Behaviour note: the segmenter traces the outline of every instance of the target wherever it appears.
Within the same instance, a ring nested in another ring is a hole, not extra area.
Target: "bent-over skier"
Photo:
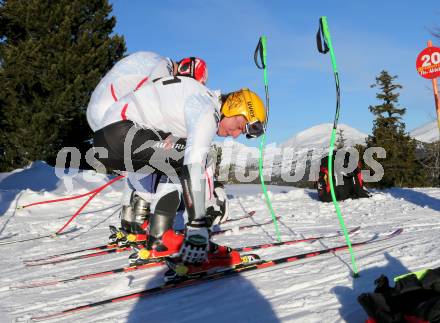
[[[215,135],[237,137],[241,134],[246,134],[247,138],[256,138],[265,132],[266,112],[263,102],[256,94],[248,89],[243,89],[224,95],[209,89],[194,79],[176,76],[160,78],[149,83],[120,99],[109,108],[102,119],[101,129],[96,132],[94,138],[94,146],[105,148],[105,154],[101,154],[100,159],[105,166],[116,170],[136,172],[138,176],[155,174],[166,175],[168,180],[160,184],[152,199],[147,241],[142,257],[153,259],[169,255],[169,263],[172,268],[179,264],[188,264],[186,273],[191,273],[192,268],[191,264],[203,264],[196,269],[214,266],[232,266],[241,262],[240,255],[231,249],[210,243],[210,223],[205,204],[206,183],[205,176],[207,154]],[[188,217],[188,222],[182,235],[171,230],[179,203],[182,192]],[[171,269],[167,277],[172,278],[175,272]],[[123,109],[125,118],[121,121],[120,114]],[[135,184],[142,185],[142,180]]]
[[[195,57],[188,57],[176,62],[167,57],[163,57],[153,52],[141,51],[129,55],[117,62],[101,80],[93,92],[87,110],[87,121],[94,132],[102,128],[102,120],[109,107],[127,94],[140,88],[147,82],[163,77],[177,75],[191,77],[206,85],[208,74],[207,65],[202,59]],[[122,206],[120,214],[122,228],[118,229],[111,225],[110,245],[116,243],[122,246],[134,243],[145,241],[146,237],[144,231],[148,223],[151,199],[146,198],[136,193],[130,179],[131,174],[126,174],[128,178],[126,182],[121,202]],[[156,174],[143,178],[143,186],[150,195],[154,193],[160,179]],[[122,121],[125,117],[123,108],[119,114]]]

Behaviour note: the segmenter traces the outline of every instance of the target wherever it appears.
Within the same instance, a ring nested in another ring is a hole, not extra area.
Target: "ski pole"
[[[267,130],[267,124],[269,116],[269,101],[268,82],[267,78],[266,51],[266,36],[261,36],[258,43],[254,53],[254,60],[256,65],[258,69],[263,69],[265,91],[266,105],[266,119],[265,130]],[[281,239],[278,226],[277,219],[264,182],[263,169],[263,159],[265,142],[266,136],[264,132],[260,143],[259,160],[259,172],[260,180],[263,192],[265,197],[266,203],[270,211],[272,219],[274,223],[276,233],[278,242],[281,242]],[[261,66],[258,62],[258,54],[260,56]]]
[[[115,182],[125,177],[126,176],[120,175],[110,180],[110,181],[105,184],[95,189],[84,194],[79,195],[75,196],[62,198],[51,200],[37,202],[22,206],[17,206],[16,209],[20,209],[38,205],[46,204],[64,201],[76,199],[90,195],[90,196],[86,201],[71,217],[63,226],[54,233],[40,236],[32,238],[28,238],[19,240],[0,242],[0,245],[3,245],[16,243],[35,240],[44,238],[49,237],[56,237],[60,235],[67,233],[62,231],[73,221],[73,219],[79,215],[82,211],[90,202],[96,196],[107,187],[111,185]]]
[[[78,216],[81,212],[89,203],[92,199],[107,187],[114,183],[115,182],[125,177],[121,175],[119,176],[114,178],[108,182],[97,189],[94,190],[93,193],[79,209],[72,216],[61,228],[57,230],[55,234],[58,235],[72,222],[74,218]]]
[[[106,187],[110,184],[106,183],[101,186],[86,193],[74,196],[69,197],[65,197],[51,200],[41,201],[21,206],[17,206],[16,208],[18,209],[22,209],[27,208],[33,206],[47,204],[54,203],[71,200],[78,199],[92,194],[102,190],[103,187]],[[110,183],[111,184],[116,181],[121,179],[125,177],[121,175],[122,176],[120,176],[113,180],[113,179],[109,181]]]
[[[327,17],[323,16],[320,19],[319,27],[316,38],[318,51],[323,54],[330,52],[332,66],[336,85],[336,109],[330,143],[328,160],[329,180],[332,200],[342,229],[345,237],[351,258],[352,268],[354,277],[358,277],[359,275],[354,253],[350,239],[348,235],[344,220],[335,194],[333,179],[333,158],[334,146],[340,110],[340,92],[339,75],[329,30],[327,21]]]

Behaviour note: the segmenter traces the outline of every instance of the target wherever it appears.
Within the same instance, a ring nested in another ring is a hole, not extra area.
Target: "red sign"
[[[416,67],[419,74],[423,77],[428,79],[432,79],[440,77],[440,47],[428,47],[421,51],[417,58],[416,63]]]

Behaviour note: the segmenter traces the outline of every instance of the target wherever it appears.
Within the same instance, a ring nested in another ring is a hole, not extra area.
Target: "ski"
[[[37,259],[24,260],[24,263],[31,263],[42,262],[61,257],[78,253],[81,253],[89,251],[100,251],[119,248],[117,249],[131,250],[131,247],[124,247],[120,248],[116,243],[112,244],[109,244],[93,247],[86,248],[78,250],[66,252]],[[256,214],[256,211],[249,211],[243,216],[236,218],[226,220],[223,224],[226,224],[232,222],[238,221],[252,217]],[[49,237],[52,235],[47,235],[43,237]],[[43,238],[42,236],[38,238]],[[28,241],[27,239],[23,241]],[[14,243],[13,241],[9,243]]]
[[[7,240],[13,237],[15,235],[10,234],[7,236],[0,237],[0,241],[3,240]]]
[[[25,266],[31,267],[52,264],[56,264],[71,261],[92,258],[109,254],[122,252],[132,250],[131,247],[127,247],[119,248],[117,246],[113,248],[105,248],[105,246],[94,247],[97,248],[104,248],[99,251],[80,255],[66,258],[62,257],[74,253],[79,253],[80,251],[51,256],[44,259],[30,260],[25,260],[24,262]],[[265,222],[247,225],[238,227],[237,229],[240,231],[254,227],[258,227],[272,223],[271,219]],[[222,229],[218,226],[214,226],[214,229],[221,229],[211,233],[211,236],[219,235],[227,233],[228,231],[232,231],[236,228],[231,228]],[[279,219],[280,217],[276,218]]]
[[[229,218],[225,221],[220,223],[221,224],[225,224],[233,222],[238,221],[252,217],[256,214],[256,211],[249,211],[251,212],[246,212],[245,215],[242,216],[237,218]]]
[[[48,234],[46,235],[41,235],[36,237],[21,239],[17,240],[9,241],[0,242],[0,245],[5,245],[19,243],[23,242],[36,240],[46,238],[54,237],[54,234]]]
[[[108,245],[104,245],[93,247],[72,251],[66,252],[37,259],[30,259],[22,261],[26,264],[27,263],[31,263],[47,261],[52,259],[79,253],[90,251],[99,251],[118,248],[118,244],[106,244]]]
[[[63,310],[55,313],[32,317],[32,321],[41,321],[73,314],[97,307],[103,305],[134,299],[142,298],[190,286],[194,286],[204,282],[216,280],[236,275],[245,272],[273,267],[283,264],[294,262],[303,259],[314,257],[325,254],[347,249],[349,247],[346,244],[338,246],[300,254],[269,260],[262,260],[256,263],[249,263],[251,264],[242,263],[232,268],[228,268],[224,270],[210,274],[201,273],[197,276],[184,279],[177,282],[166,283],[160,286],[146,289],[141,291],[96,302]],[[370,239],[355,243],[352,243],[352,247],[357,247],[384,241],[392,238],[402,233],[403,229],[400,228],[383,237],[375,236]]]
[[[300,239],[292,240],[288,241],[276,242],[263,244],[251,246],[246,247],[234,248],[235,251],[242,252],[252,251],[260,249],[264,249],[273,247],[296,244],[303,242],[307,242],[326,239],[334,238],[338,237],[343,236],[343,232],[338,231],[338,232],[332,235],[324,235],[312,237],[308,237]],[[361,226],[358,226],[348,231],[348,234],[352,234],[360,230]]]
[[[6,236],[4,239],[7,241],[4,241],[0,242],[0,246],[24,242],[37,240],[47,238],[56,238],[59,236],[76,231],[76,229],[71,229],[71,230],[60,233],[59,234],[55,233],[43,235],[39,235],[39,236],[21,239],[9,241],[10,240],[6,240]]]
[[[53,280],[41,281],[37,281],[25,284],[18,285],[14,285],[9,287],[10,290],[19,289],[23,289],[55,285],[69,283],[74,281],[87,280],[120,273],[124,273],[142,269],[150,268],[160,266],[165,264],[160,258],[157,262],[153,262],[142,265],[135,266],[131,266],[123,267],[107,271],[83,275],[65,279]]]
[[[245,230],[251,228],[258,227],[266,225],[271,224],[273,220],[271,219],[261,223],[256,223],[248,225],[241,226],[233,228],[228,228],[222,229],[221,226],[217,225],[215,225],[211,228],[216,231],[211,232],[211,236],[216,235],[221,235],[226,233],[230,231],[234,231],[236,230],[240,231]],[[281,216],[277,216],[277,220],[279,220]]]
[[[157,258],[157,261],[141,265],[123,267],[107,271],[77,276],[71,278],[54,280],[38,281],[9,287],[12,289],[20,289],[31,288],[54,285],[68,283],[75,281],[88,280],[116,274],[123,273],[160,266],[164,264],[164,262],[161,258]],[[310,237],[287,241],[261,244],[257,245],[235,248],[232,249],[239,252],[246,252],[255,250],[264,249],[281,246],[297,244],[297,243],[328,239],[339,237],[343,235],[343,232],[338,232],[332,235]],[[360,230],[360,227],[355,227],[348,232],[352,234]]]

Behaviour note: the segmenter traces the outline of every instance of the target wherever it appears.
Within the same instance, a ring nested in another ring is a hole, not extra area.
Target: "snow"
[[[282,179],[291,177],[292,165],[295,165],[295,174],[299,174],[297,180],[301,180],[307,167],[307,163],[311,162],[312,166],[310,172],[309,179],[316,179],[318,174],[320,161],[323,156],[328,154],[328,146],[333,125],[329,123],[314,126],[303,131],[297,134],[280,145],[273,143],[267,145],[264,150],[264,160],[265,176],[277,176],[284,175]],[[246,146],[231,139],[227,139],[223,143],[215,143],[222,147],[222,161],[220,165],[221,169],[225,169],[225,172],[220,171],[220,177],[224,179],[223,174],[228,174],[229,165],[234,163],[241,172],[247,166],[251,165],[255,168],[258,164],[259,156],[259,148]],[[357,144],[365,144],[366,134],[361,132],[356,129],[344,124],[337,126],[344,131],[343,136],[345,139],[345,147],[351,147]],[[250,181],[257,178],[258,174],[253,171],[253,176],[249,175]],[[242,182],[248,178],[243,177]]]
[[[351,238],[354,242],[385,234],[399,227],[404,229],[403,234],[387,241],[354,249],[361,276],[354,280],[350,274],[350,258],[347,250],[252,272],[142,299],[136,299],[97,307],[77,314],[49,320],[49,322],[300,322],[363,322],[367,317],[355,299],[363,292],[372,291],[374,279],[383,273],[391,277],[411,271],[440,266],[440,188],[395,189],[374,191],[371,199],[349,200],[339,203],[348,228],[361,226],[361,230]],[[123,182],[117,182],[96,197],[84,211],[70,226],[71,233],[57,237],[0,246],[2,257],[0,264],[0,322],[29,322],[32,316],[50,313],[119,295],[131,293],[160,284],[165,268],[158,267],[83,281],[26,289],[13,289],[20,284],[57,278],[65,278],[108,270],[127,265],[128,252],[50,265],[25,267],[22,260],[33,259],[68,251],[105,244],[109,235],[108,224],[118,224],[119,204]],[[20,209],[15,206],[69,195],[82,194],[108,181],[110,177],[90,172],[83,172],[58,179],[53,168],[42,162],[36,162],[29,168],[0,175],[0,242],[49,234],[59,229],[86,199],[81,199]],[[332,203],[319,203],[315,190],[268,186],[276,214],[280,216],[279,225],[282,240],[333,233],[340,229]],[[231,185],[227,187],[230,200],[232,217],[240,217],[244,211],[256,210],[254,218],[230,223],[230,227],[266,221],[270,216],[259,185]],[[216,242],[236,247],[274,241],[276,237],[273,224],[215,237]],[[257,252],[263,259],[272,259],[315,250],[344,243],[343,237],[261,250]],[[96,182],[90,184],[86,179],[92,176]]]
[[[285,142],[282,146],[287,147],[303,148],[308,149],[328,147],[333,124],[329,123],[320,124],[307,129],[297,134]],[[353,146],[356,144],[361,144],[365,145],[365,141],[367,134],[363,133],[356,129],[344,124],[338,124],[338,130],[343,129],[343,136],[346,141],[346,146]]]
[[[322,124],[319,124],[300,132],[279,145],[269,144],[265,149],[265,159],[273,159],[273,155],[282,154],[284,149],[293,149],[301,154],[303,153],[307,154],[308,150],[315,150],[320,151],[324,149],[327,150],[333,125],[329,123]],[[239,163],[244,163],[243,159],[258,158],[259,156],[259,149],[254,147],[249,147],[231,139],[227,139],[222,143],[215,143],[223,148],[223,153],[222,157]],[[344,146],[349,147],[359,144],[365,145],[365,140],[368,135],[354,128],[344,124],[339,124],[338,129],[343,129],[343,136],[346,141]]]
[[[420,141],[428,143],[431,143],[440,139],[440,135],[437,121],[432,121],[417,128],[412,131],[411,130],[410,136]]]

